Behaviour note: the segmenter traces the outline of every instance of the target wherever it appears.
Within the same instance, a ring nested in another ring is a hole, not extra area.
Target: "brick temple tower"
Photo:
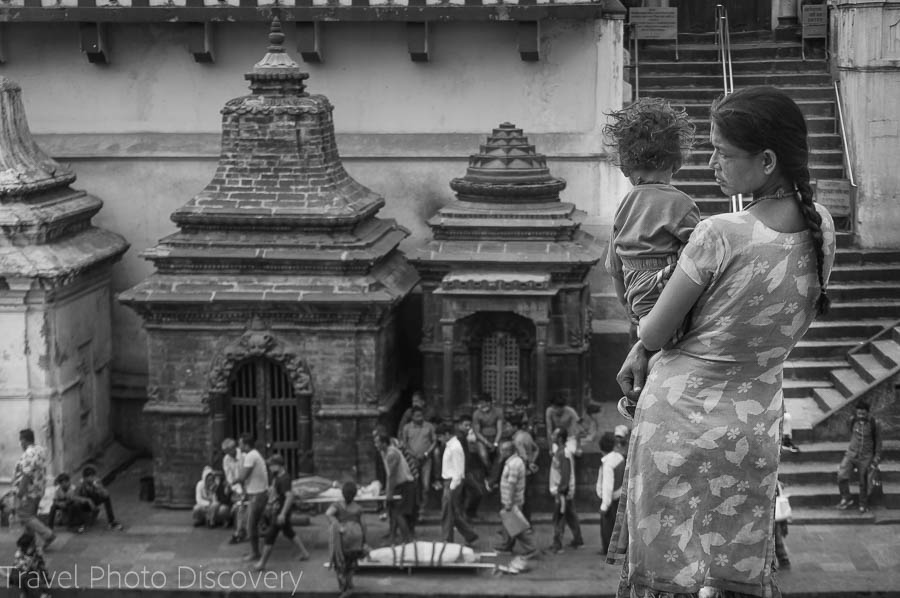
[[[589,353],[591,332],[590,293],[586,277],[591,267],[600,259],[603,250],[580,227],[585,215],[558,196],[566,181],[550,176],[545,159],[514,124],[504,123],[494,130],[478,153],[471,156],[466,176],[450,182],[458,197],[429,221],[434,237],[416,252],[412,260],[421,274],[423,291],[423,353],[424,389],[447,416],[471,409],[471,396],[488,391],[496,401],[508,406],[520,396],[528,400],[534,412],[542,414],[551,392],[563,394],[579,412],[590,391]]]
[[[121,235],[93,226],[91,220],[102,207],[101,199],[70,187],[77,175],[48,157],[33,140],[25,115],[19,84],[0,76],[0,411],[0,472],[9,473],[19,455],[18,430],[32,427],[38,444],[47,447],[51,472],[69,471],[96,455],[111,438],[110,397],[110,365],[112,354],[110,280],[112,266],[129,247]]]
[[[283,454],[291,473],[312,472],[329,477],[372,479],[374,463],[370,433],[377,419],[398,398],[397,306],[418,281],[417,274],[396,247],[409,233],[393,221],[375,218],[385,199],[352,179],[343,169],[335,142],[331,103],[324,96],[307,94],[303,83],[308,77],[285,52],[278,19],[273,21],[268,52],[247,76],[252,94],[229,101],[223,109],[222,153],[215,176],[203,191],[171,215],[179,230],[143,254],[157,266],[155,274],[119,297],[144,318],[149,340],[149,399],[144,412],[152,427],[156,503],[175,507],[193,504],[193,486],[202,468],[225,437],[254,433],[263,452]]]

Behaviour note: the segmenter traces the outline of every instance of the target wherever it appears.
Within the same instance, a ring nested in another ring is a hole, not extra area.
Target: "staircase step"
[[[791,487],[789,491],[790,502],[792,506],[805,507],[817,507],[833,506],[837,504],[839,500],[836,482],[816,484],[804,484]],[[885,482],[883,485],[884,495],[879,502],[883,506],[892,509],[900,508],[900,482]]]
[[[869,353],[855,353],[848,356],[849,361],[853,366],[855,371],[868,383],[872,383],[878,380],[889,377],[891,370],[887,368],[873,355]]]
[[[828,99],[800,99],[796,101],[801,110],[808,118],[813,116],[834,118],[836,114],[834,98]],[[679,100],[673,100],[673,105],[684,108],[690,117],[698,119],[708,119],[709,115],[709,105],[695,102],[684,103]],[[680,62],[675,64],[684,64]]]
[[[763,73],[734,73],[733,78],[735,89],[759,85],[767,85],[782,87],[786,85],[797,86],[820,86],[833,94],[831,75],[827,72],[765,72]],[[705,74],[699,75],[669,74],[650,72],[644,69],[639,69],[639,79],[641,91],[647,90],[647,95],[653,95],[651,89],[663,89],[688,83],[696,87],[719,88],[722,84],[722,74]]]
[[[784,367],[784,380],[829,380],[828,376],[831,370],[848,367],[846,359],[801,359],[786,361]]]
[[[808,340],[804,338],[798,342],[790,354],[790,358],[795,359],[816,358],[843,357],[851,349],[860,345],[861,340],[847,339],[813,340]],[[833,304],[832,309],[836,309]]]
[[[830,284],[828,288],[828,292],[833,301],[838,301],[846,299],[857,301],[876,299],[891,299],[900,301],[900,280],[892,281],[868,281],[844,282],[837,284]]]
[[[796,58],[801,56],[801,48],[799,43],[791,42],[769,42],[765,43],[731,43],[732,62],[747,60],[773,59],[784,58]],[[695,60],[709,62],[715,61],[718,56],[718,50],[712,42],[711,43],[678,45],[679,61],[687,62]],[[674,44],[653,44],[639,50],[639,60],[658,61],[672,60],[676,54]]]
[[[843,154],[841,149],[829,148],[811,149],[810,158],[810,164],[814,165],[829,166],[839,166],[843,164]],[[685,162],[686,165],[697,165],[708,166],[712,151],[708,145],[696,146],[689,155]],[[708,112],[708,104],[706,108]]]
[[[872,354],[887,368],[892,369],[900,364],[900,344],[892,340],[879,340],[872,343]]]
[[[837,252],[835,259],[836,267],[845,266],[860,267],[876,267],[879,265],[895,265],[900,267],[900,250],[894,249],[865,249],[853,248]]]
[[[778,469],[778,480],[786,485],[789,496],[793,487],[801,485],[834,483],[835,477],[835,471],[843,455],[841,451],[834,460],[822,461],[781,462]],[[884,482],[900,482],[900,463],[894,462],[883,462],[879,467]]]
[[[676,181],[714,180],[713,170],[709,168],[708,163],[687,163],[678,170],[674,177]],[[814,164],[810,166],[810,173],[813,179],[826,179],[842,178],[844,170],[842,164]],[[708,129],[701,135],[704,136],[708,134]],[[698,138],[701,136],[698,128]]]
[[[829,318],[824,320],[814,320],[804,337],[809,340],[825,340],[838,338],[853,339],[867,339],[879,333],[887,326],[894,322],[890,319],[833,320]]]
[[[828,73],[828,63],[824,60],[808,60],[804,61],[799,57],[732,61],[732,71],[734,75],[738,75],[762,73],[805,73],[809,72]],[[693,61],[655,60],[640,60],[639,71],[641,75],[645,73],[662,74],[671,74],[684,76],[701,75],[717,75],[721,80],[722,70],[721,62],[700,60]]]
[[[828,387],[820,387],[813,390],[812,397],[823,414],[829,413],[844,406],[849,398],[848,395],[832,385]]]
[[[831,283],[841,283],[855,281],[900,281],[900,263],[896,264],[889,264],[835,265],[831,273]]]
[[[837,319],[870,318],[877,318],[881,317],[886,318],[900,319],[900,302],[896,301],[880,300],[876,301],[843,301],[832,303],[828,316]]]
[[[854,370],[849,368],[833,370],[830,375],[836,389],[848,398],[861,393],[867,389],[868,385],[866,381]]]
[[[836,509],[832,505],[822,508],[796,507],[792,506],[792,515],[791,524],[796,525],[836,525],[840,524],[851,525],[874,523],[877,519],[876,512],[860,513],[857,509],[841,511]]]
[[[781,459],[782,463],[795,463],[809,461],[839,463],[847,447],[847,441],[824,441],[801,443],[799,453],[782,452]],[[895,462],[900,462],[900,440],[887,439],[883,441],[882,463]]]
[[[823,413],[819,406],[813,398],[785,398],[784,402],[785,410],[791,414],[794,439],[799,442],[808,437],[808,433],[812,428],[813,422],[817,421]]]
[[[813,379],[792,379],[784,378],[782,386],[785,398],[798,398],[809,397],[814,389],[823,388],[831,388],[832,384],[829,380]],[[846,362],[844,362],[843,367],[847,367]]]
[[[642,95],[649,95],[683,101],[706,102],[710,103],[722,93],[721,87],[700,88],[678,86],[680,87],[665,87],[655,88],[645,93],[642,86],[641,91]],[[833,88],[829,86],[782,86],[778,87],[793,99],[813,99],[826,100],[833,96]]]

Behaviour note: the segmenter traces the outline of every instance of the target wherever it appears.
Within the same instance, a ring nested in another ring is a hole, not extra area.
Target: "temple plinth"
[[[542,414],[552,392],[561,394],[578,410],[590,395],[589,348],[591,333],[590,293],[586,278],[590,269],[602,256],[602,248],[580,228],[585,214],[559,198],[566,182],[551,175],[544,158],[514,124],[504,123],[494,130],[477,154],[471,155],[466,175],[449,183],[458,196],[428,221],[434,236],[416,251],[412,259],[423,280],[423,339],[422,344],[425,392],[437,403],[445,417],[472,410],[472,396],[486,392],[508,408],[520,396],[529,402],[534,412]]]
[[[291,474],[310,473],[336,478],[372,479],[374,463],[371,433],[377,417],[392,407],[399,395],[396,310],[419,278],[396,247],[409,233],[393,221],[375,218],[385,199],[351,178],[342,166],[335,140],[330,101],[305,90],[306,75],[284,50],[280,24],[274,20],[267,55],[247,74],[252,94],[229,101],[223,109],[222,149],[217,171],[205,189],[171,215],[179,230],[143,254],[157,269],[153,275],[119,297],[144,318],[149,340],[149,396],[145,411],[153,425],[156,503],[184,507],[193,503],[193,488],[203,466],[225,438],[250,433],[264,453],[282,453]]]

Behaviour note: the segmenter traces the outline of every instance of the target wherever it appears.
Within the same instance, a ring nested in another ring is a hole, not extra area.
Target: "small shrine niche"
[[[586,275],[602,254],[602,248],[580,228],[585,214],[558,197],[566,182],[550,175],[545,159],[514,124],[505,123],[496,128],[470,160],[466,175],[449,183],[458,197],[428,221],[434,236],[415,252],[412,261],[421,273],[423,292],[423,362],[425,391],[446,418],[472,409],[472,397],[488,392],[496,402],[510,408],[517,399],[527,401],[533,413],[542,414],[553,392],[561,394],[579,411],[590,393],[589,355],[591,332],[590,294]]]

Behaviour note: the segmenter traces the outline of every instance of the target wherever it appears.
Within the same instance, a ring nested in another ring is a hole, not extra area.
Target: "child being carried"
[[[614,280],[617,295],[634,326],[639,326],[640,319],[648,314],[657,301],[676,264],[681,251],[700,219],[699,209],[691,198],[671,185],[672,176],[678,171],[692,146],[695,127],[689,120],[685,111],[674,109],[667,101],[657,98],[643,98],[626,108],[608,114],[610,121],[603,130],[606,143],[617,164],[635,187],[621,200],[615,214],[606,267]],[[624,397],[619,404],[619,412],[630,420],[634,415],[635,403]]]

